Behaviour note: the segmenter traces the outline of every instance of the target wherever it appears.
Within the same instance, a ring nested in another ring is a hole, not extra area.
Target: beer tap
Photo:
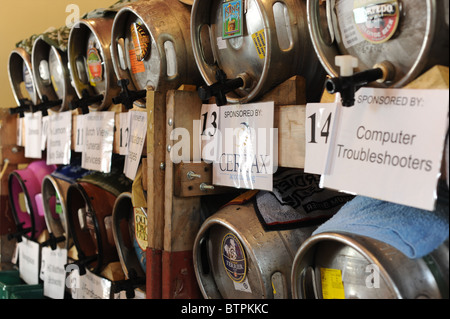
[[[127,108],[125,109],[129,109],[133,108],[133,102],[146,97],[147,92],[146,90],[132,91],[128,89],[129,81],[128,79],[122,79],[118,81],[118,86],[122,87],[121,88],[121,92],[118,97],[113,98],[113,103],[116,104],[122,104]]]
[[[215,97],[217,106],[227,105],[226,93],[230,92],[238,88],[243,87],[245,83],[243,77],[238,77],[234,79],[228,79],[224,71],[218,68],[215,75],[217,82],[209,86],[205,85],[198,88],[198,93],[201,100],[207,100],[213,96]]]
[[[78,266],[78,268],[80,276],[82,276],[86,274],[86,268],[88,264],[97,260],[99,256],[97,254],[95,255],[86,257],[83,252],[79,251],[78,254],[78,260],[75,261],[71,264],[74,264]]]
[[[88,114],[89,112],[89,105],[102,101],[104,97],[105,96],[101,94],[92,96],[90,95],[88,90],[83,88],[82,93],[82,98],[76,101],[72,100],[69,104],[69,108],[73,110],[78,109],[76,108],[81,108],[82,112],[82,114]]]
[[[34,113],[38,111],[42,111],[42,115],[43,117],[48,116],[48,109],[53,107],[58,106],[62,104],[62,100],[61,99],[52,101],[51,102],[45,94],[44,96],[43,94],[42,99],[43,102],[35,106],[31,106],[31,112]]]
[[[57,243],[62,242],[66,240],[65,236],[55,237],[53,233],[49,233],[49,237],[51,237],[46,241],[45,241],[40,245],[43,247],[50,246],[52,250],[56,250],[57,246]]]
[[[335,64],[340,67],[341,73],[340,77],[331,78],[327,79],[325,83],[326,90],[331,94],[340,93],[342,105],[348,107],[353,106],[355,101],[355,93],[362,87],[373,81],[384,82],[392,80],[395,73],[395,68],[390,62],[384,61],[374,66],[374,68],[356,73],[353,73],[353,68],[358,67],[358,61],[355,57],[347,55],[342,56],[335,56]]]
[[[145,285],[146,281],[146,277],[138,277],[136,270],[133,268],[131,268],[128,273],[128,279],[124,280],[116,281],[112,283],[113,292],[118,294],[121,290],[126,292],[126,296],[129,300],[135,297],[135,293],[134,289],[140,286]]]
[[[19,114],[20,117],[23,118],[26,111],[32,110],[33,105],[31,101],[28,99],[19,99],[19,106],[14,108],[10,108],[9,111],[11,115],[15,114]]]
[[[9,239],[7,240],[11,240],[15,238],[19,243],[22,242],[22,236],[32,231],[32,229],[31,227],[23,228],[23,227],[25,223],[21,223],[16,226],[17,228],[17,232],[8,234],[7,238]]]

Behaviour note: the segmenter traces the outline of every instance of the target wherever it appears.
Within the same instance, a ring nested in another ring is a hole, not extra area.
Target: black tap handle
[[[42,247],[50,246],[52,250],[56,250],[57,246],[57,243],[62,242],[66,240],[65,236],[55,237],[53,233],[50,233],[49,236],[50,238],[46,241],[41,244]]]
[[[146,283],[146,278],[144,277],[138,277],[136,272],[133,268],[129,270],[128,275],[129,278],[125,280],[116,281],[112,283],[113,292],[115,293],[119,293],[121,291],[126,291],[126,296],[129,300],[130,299],[135,297],[135,293],[134,289]]]
[[[102,101],[104,97],[105,96],[101,94],[92,96],[90,95],[88,90],[83,88],[82,93],[82,98],[78,100],[72,100],[69,104],[69,108],[73,110],[78,109],[76,108],[81,108],[82,112],[82,114],[88,114],[89,112],[89,105]]]
[[[89,256],[87,257],[81,252],[79,252],[78,255],[78,260],[75,261],[71,264],[74,264],[78,266],[78,268],[80,276],[82,276],[86,274],[86,266],[92,262],[98,259],[98,255]]]
[[[231,79],[229,80],[223,70],[218,69],[215,75],[217,82],[209,86],[205,85],[198,88],[198,93],[201,100],[207,100],[214,96],[216,100],[216,105],[221,106],[227,104],[226,93],[230,92],[244,85],[244,81],[240,78]]]
[[[363,86],[369,83],[377,80],[383,78],[383,73],[382,69],[378,68],[372,69],[356,73],[350,76],[346,76],[331,78],[326,80],[325,86],[329,94],[334,94],[338,92],[341,94],[341,101],[343,106],[349,107],[354,105],[355,100],[354,96],[357,90]]]
[[[20,223],[22,224],[17,225],[17,232],[8,234],[8,237],[7,235],[8,240],[16,239],[19,244],[22,240],[22,235],[24,235],[32,231],[32,228],[28,227],[23,229],[24,223]]]
[[[113,98],[113,103],[116,104],[122,104],[128,109],[132,109],[134,101],[145,98],[148,91],[144,90],[136,91],[132,91],[128,89],[129,81],[128,79],[122,79],[118,81],[118,86],[122,87],[121,88],[121,92],[118,96]]]
[[[63,101],[61,99],[52,101],[50,101],[46,95],[43,95],[42,98],[42,103],[35,106],[31,106],[31,112],[36,113],[34,112],[41,111],[43,116],[48,116],[48,109],[53,107],[61,105]]]
[[[32,110],[33,105],[31,101],[28,99],[19,99],[19,106],[12,108],[9,109],[9,111],[11,115],[15,114],[19,114],[20,117],[23,118],[26,111]]]

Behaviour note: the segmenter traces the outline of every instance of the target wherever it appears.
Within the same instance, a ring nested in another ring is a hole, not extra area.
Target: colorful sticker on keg
[[[354,5],[353,14],[355,23],[362,36],[368,41],[372,43],[382,43],[388,41],[394,34],[397,28],[399,21],[399,8],[398,1],[363,0],[355,0]]]
[[[134,225],[135,237],[138,244],[140,248],[144,250],[147,248],[148,238],[147,234],[148,222],[146,214],[143,212],[142,208],[134,208]]]
[[[321,280],[322,290],[322,294],[324,299],[345,299],[345,293],[342,278],[341,270],[339,269],[320,268]]]
[[[92,47],[88,49],[87,56],[87,62],[86,62],[88,66],[89,76],[91,84],[95,86],[95,83],[102,81],[103,71],[102,60],[98,51],[95,47]]]
[[[57,193],[56,195],[55,208],[55,213],[60,215],[61,213],[62,215],[62,205],[60,197],[59,197]]]
[[[222,19],[223,31],[222,35],[223,39],[226,39],[243,35],[242,24],[243,26],[242,20],[243,22],[242,15],[242,0],[224,0],[222,10],[223,14]]]
[[[223,264],[229,277],[235,282],[239,283],[243,282],[246,276],[247,267],[247,263],[245,253],[243,247],[241,243],[237,237],[231,233],[227,233],[223,239],[222,244],[222,258]]]
[[[265,58],[266,50],[265,36],[264,29],[261,30],[252,34],[252,39],[257,52],[260,59],[264,59]]]
[[[143,61],[141,61],[137,60],[135,51],[136,50],[133,49],[129,50],[129,54],[131,65],[131,70],[133,74],[135,74],[145,72],[145,66]]]
[[[131,28],[131,33],[135,54],[135,59],[138,61],[143,61],[147,57],[150,50],[150,37],[146,31],[141,25],[137,23],[133,23],[130,28]],[[131,62],[133,62],[130,55]]]

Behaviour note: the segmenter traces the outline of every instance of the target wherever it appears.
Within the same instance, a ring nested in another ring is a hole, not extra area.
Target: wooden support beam
[[[166,93],[149,90],[147,92],[147,120],[148,124],[147,131],[147,203],[148,225],[148,246],[146,251],[147,257],[147,299],[160,299],[162,295],[162,256],[164,233],[164,176],[166,127]]]

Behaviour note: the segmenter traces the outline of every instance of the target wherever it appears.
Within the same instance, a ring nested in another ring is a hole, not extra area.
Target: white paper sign
[[[49,116],[44,116],[46,117],[42,117],[41,137],[41,150],[43,151],[46,149],[47,143],[48,130],[49,120]]]
[[[24,118],[18,117],[17,118],[16,137],[16,144],[19,146],[24,146],[24,141],[23,143],[24,136],[23,132],[24,122]]]
[[[48,116],[49,120],[47,144],[47,164],[62,164],[66,165],[70,163],[71,153],[71,145],[72,123],[72,113],[69,111],[67,112],[56,113]]]
[[[128,112],[123,112],[119,114],[120,127],[119,138],[120,136],[119,145],[119,155],[127,155],[128,153],[128,145],[130,137],[130,122],[131,118],[130,115],[130,111]]]
[[[20,276],[27,284],[31,285],[35,285],[39,283],[39,261],[40,247],[38,243],[28,239],[26,237],[22,237],[22,240],[19,244],[19,272]]]
[[[220,115],[219,128],[222,143],[219,158],[213,165],[213,183],[217,185],[228,186],[239,188],[269,190],[273,190],[273,181],[272,177],[277,165],[277,140],[277,131],[273,128],[274,114],[274,102],[265,102],[263,103],[258,103],[238,105],[226,105],[220,107]]]
[[[50,298],[55,299],[63,299],[66,286],[66,273],[65,266],[67,263],[67,249],[60,249],[58,246],[54,251],[49,247],[42,247],[42,267],[44,270],[43,281],[44,295]]]
[[[39,112],[32,113],[25,113],[25,153],[25,157],[30,158],[34,158],[38,159],[42,158],[41,141],[42,112]]]
[[[305,134],[306,139],[305,160],[305,164],[304,171],[308,173],[317,174],[323,174],[326,166],[328,155],[329,146],[332,140],[333,134],[332,135],[335,120],[337,113],[338,107],[337,103],[310,103],[306,105]]]
[[[124,173],[126,176],[132,180],[135,178],[140,161],[144,143],[146,138],[147,132],[147,112],[137,111],[129,111],[130,115],[130,136],[128,149],[128,153],[125,158]]]
[[[428,210],[433,210],[436,197],[436,187],[440,172],[445,137],[448,127],[448,90],[420,90],[361,88],[355,95],[356,104],[348,108],[342,107],[335,128],[335,140],[330,147],[329,165],[321,181],[322,186],[402,204]]]
[[[84,115],[84,149],[82,153],[82,168],[98,171],[105,173],[109,173],[111,169],[111,160],[113,148],[115,113],[113,112],[91,112],[91,113]]]
[[[70,281],[75,284],[71,288],[72,295],[73,299],[111,299],[111,281],[104,278],[98,276],[86,269],[86,274],[82,276],[79,275],[79,271],[76,269],[70,273]]]
[[[75,144],[74,151],[77,152],[83,152],[84,146],[84,115],[77,115],[76,120],[76,125],[75,138]]]

